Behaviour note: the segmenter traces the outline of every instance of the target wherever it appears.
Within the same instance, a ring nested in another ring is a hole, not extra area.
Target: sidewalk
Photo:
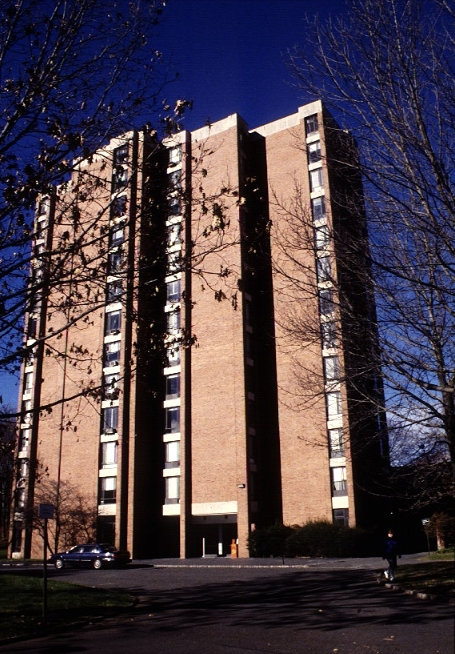
[[[184,567],[192,568],[199,567],[220,567],[230,568],[235,567],[240,568],[244,567],[267,568],[306,568],[326,570],[348,569],[383,570],[385,566],[384,560],[380,557],[348,558],[286,558],[241,558],[219,557],[212,557],[185,559],[158,559],[134,560],[133,564],[149,565],[157,568]],[[403,555],[400,560],[401,564],[415,564],[428,562],[428,552]]]
[[[380,557],[344,558],[312,558],[308,557],[296,558],[279,557],[273,558],[239,558],[208,556],[203,558],[180,559],[176,558],[144,559],[134,559],[131,565],[161,568],[181,567],[194,568],[200,567],[237,568],[247,567],[252,568],[306,568],[326,570],[348,569],[383,570],[385,565],[384,560]],[[32,567],[41,567],[43,562],[37,561],[27,562],[11,560],[4,560],[0,562],[1,567],[19,568]],[[415,564],[429,561],[427,552],[403,555],[400,564]]]

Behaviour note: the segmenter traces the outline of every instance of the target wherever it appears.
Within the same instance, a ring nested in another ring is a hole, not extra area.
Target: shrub
[[[283,556],[286,552],[286,543],[288,539],[294,531],[292,527],[280,524],[275,524],[270,526],[256,529],[250,536],[248,545],[251,556],[256,557]]]
[[[282,556],[337,557],[344,557],[363,556],[376,554],[373,535],[361,529],[347,527],[321,520],[319,521],[311,521],[302,526],[288,526],[277,524],[257,529],[252,533],[249,539],[249,548],[251,556],[256,557]]]
[[[339,550],[337,542],[340,530],[340,527],[325,521],[314,521],[306,524],[296,530],[287,540],[287,553],[291,556],[337,556]]]

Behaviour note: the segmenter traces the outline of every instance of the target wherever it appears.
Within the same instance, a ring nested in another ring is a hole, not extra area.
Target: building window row
[[[182,171],[181,167],[182,149],[179,145],[168,149],[167,203],[168,213],[166,225],[167,253],[166,306],[165,310],[166,328],[168,336],[167,359],[167,367],[173,368],[172,372],[165,371],[164,380],[164,435],[163,439],[164,457],[164,505],[178,504],[180,500],[180,474],[173,474],[180,466],[180,404],[181,386],[180,370],[174,370],[180,363],[180,341],[181,319],[180,305],[181,299],[181,284],[180,275],[182,268],[182,220],[176,217],[181,214]],[[170,402],[173,406],[167,406]]]
[[[105,370],[120,366],[122,313],[121,308],[106,307],[105,313],[103,365],[104,369],[102,383],[103,398],[110,401],[110,406],[101,406],[101,431],[103,439],[100,443],[100,470],[116,469],[118,457],[118,441],[116,436],[119,424],[119,408],[117,400],[119,393],[119,373]],[[127,196],[124,192],[128,183],[129,144],[125,143],[113,150],[111,194],[110,218],[111,222],[108,235],[108,246],[107,275],[114,276],[119,273],[123,265],[123,245],[125,237],[125,225],[121,218],[127,214]],[[113,474],[109,476],[100,476],[99,481],[98,501],[99,505],[115,504],[117,497],[117,477]],[[122,280],[114,277],[106,279],[106,304],[111,305],[120,302],[124,291]],[[117,337],[119,340],[107,340]]]
[[[128,143],[126,143],[114,149],[113,154],[112,181],[111,187],[112,193],[118,192],[126,188],[128,180],[128,170],[127,166],[129,153]]]
[[[27,487],[29,472],[28,453],[32,439],[33,404],[31,398],[35,378],[33,370],[35,355],[31,346],[24,362],[24,368],[22,392],[22,401],[18,444],[19,464],[15,481],[14,496],[14,510],[18,517],[15,527],[16,535],[13,545],[13,551],[20,551],[21,545],[22,514],[25,508]],[[41,291],[37,288],[43,280],[43,255],[45,251],[45,235],[48,224],[51,205],[51,199],[48,195],[40,199],[36,207],[35,218],[35,240],[29,285],[30,307],[26,327],[26,341],[35,340],[39,334],[39,312],[42,299]]]
[[[315,261],[318,286],[318,296],[321,336],[323,372],[326,391],[325,396],[327,418],[328,424],[328,445],[330,459],[340,458],[345,456],[343,433],[341,425],[342,417],[342,396],[338,386],[340,379],[340,361],[338,355],[333,353],[333,349],[337,347],[337,328],[335,318],[334,292],[332,286],[332,265],[329,250],[331,237],[327,219],[324,189],[324,175],[322,167],[322,159],[321,142],[318,138],[318,118],[316,114],[305,117],[305,135],[310,138],[307,143],[307,154],[310,191],[318,197],[311,197],[311,212],[314,228]],[[332,497],[347,496],[346,466],[330,466],[331,490]],[[349,520],[348,510],[335,508],[333,512],[333,522],[347,525]]]

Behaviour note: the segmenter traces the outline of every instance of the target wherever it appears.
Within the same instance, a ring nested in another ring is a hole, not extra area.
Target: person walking
[[[390,529],[387,534],[387,537],[384,542],[384,552],[383,559],[386,559],[388,563],[388,568],[384,571],[384,575],[388,581],[394,581],[396,568],[397,568],[397,557],[402,557],[399,553],[398,543],[394,536],[393,532]]]

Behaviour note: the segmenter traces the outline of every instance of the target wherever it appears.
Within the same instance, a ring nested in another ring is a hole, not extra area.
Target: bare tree
[[[187,103],[180,102],[172,110],[163,99],[162,90],[167,75],[160,67],[161,54],[153,48],[153,33],[165,2],[160,0],[144,3],[108,2],[104,0],[48,0],[37,4],[27,0],[3,3],[1,12],[2,26],[0,37],[0,279],[0,368],[16,371],[28,351],[22,342],[24,316],[44,293],[43,273],[34,268],[29,279],[31,259],[47,261],[46,285],[68,280],[69,264],[92,228],[91,238],[101,238],[93,233],[93,213],[91,227],[79,217],[77,194],[65,195],[61,190],[76,173],[83,181],[85,198],[95,200],[101,181],[82,179],[79,161],[89,157],[112,137],[143,125],[146,120],[155,119],[155,126],[146,125],[146,131],[168,133],[174,129]],[[79,223],[76,241],[71,241],[72,229],[62,229],[49,250],[36,244],[40,237],[33,217],[40,197],[55,202],[55,185],[60,185],[59,221]],[[106,256],[101,247],[97,260]]]
[[[451,0],[435,0],[425,3],[415,0],[377,3],[372,0],[352,0],[346,19],[310,24],[308,32],[310,43],[290,54],[290,66],[299,88],[310,98],[320,97],[339,123],[351,130],[359,146],[370,240],[370,261],[363,274],[371,273],[369,281],[376,297],[380,361],[383,373],[387,413],[400,433],[412,433],[426,451],[442,444],[455,466],[455,340],[455,295],[454,146],[455,106],[453,61],[455,49],[453,34],[455,6]],[[348,270],[353,260],[347,240],[342,261]],[[349,154],[337,162],[349,170]],[[360,192],[357,206],[364,208]],[[355,198],[349,209],[355,211]]]
[[[93,498],[83,496],[77,487],[67,482],[61,482],[58,486],[55,481],[49,480],[44,473],[37,484],[36,494],[36,508],[41,503],[50,504],[54,507],[54,519],[48,522],[49,538],[49,548],[52,553],[72,546],[78,542],[91,542],[95,538],[96,530],[97,513]],[[35,507],[33,519],[34,528],[44,537],[43,526],[43,520],[38,517]]]
[[[8,534],[10,511],[11,491],[14,472],[14,453],[16,445],[15,423],[10,419],[5,419],[2,414],[9,414],[11,409],[3,406],[0,410],[0,542],[6,541]]]

